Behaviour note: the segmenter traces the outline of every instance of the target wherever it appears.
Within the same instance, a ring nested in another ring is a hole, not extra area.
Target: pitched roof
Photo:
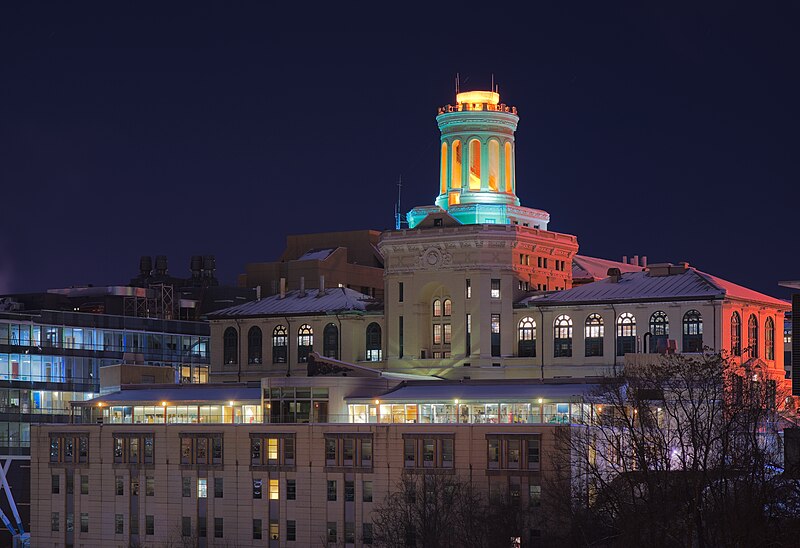
[[[279,315],[319,314],[349,311],[364,311],[376,309],[380,303],[369,296],[348,288],[339,287],[326,289],[321,296],[318,289],[306,290],[303,295],[299,290],[287,291],[283,299],[279,295],[275,295],[231,307],[209,314],[210,319],[237,317]]]
[[[635,302],[667,300],[687,300],[732,298],[763,303],[784,308],[790,306],[784,301],[755,291],[688,267],[684,272],[660,276],[654,276],[648,271],[622,273],[619,281],[615,282],[607,278],[571,289],[552,293],[533,299],[526,300],[523,304],[550,305],[582,304],[631,301]]]

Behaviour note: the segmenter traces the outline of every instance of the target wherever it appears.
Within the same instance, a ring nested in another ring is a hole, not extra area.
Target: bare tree
[[[780,534],[774,524],[777,515],[770,509],[783,507],[776,503],[782,492],[779,475],[782,449],[780,442],[780,406],[783,398],[761,364],[754,359],[738,367],[717,353],[694,357],[668,355],[644,365],[628,366],[623,374],[608,378],[591,397],[595,411],[585,424],[559,433],[566,450],[560,453],[566,462],[562,470],[580,470],[577,476],[556,475],[562,487],[569,481],[574,497],[551,505],[560,511],[562,538],[563,543],[579,545],[722,546],[755,546]]]

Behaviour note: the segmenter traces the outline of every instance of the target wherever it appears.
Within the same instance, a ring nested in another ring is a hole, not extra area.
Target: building
[[[126,361],[168,368],[173,383],[207,383],[210,359],[208,323],[200,320],[207,312],[245,301],[255,292],[219,285],[214,276],[214,257],[193,257],[191,278],[169,276],[166,257],[158,256],[153,270],[151,257],[143,257],[140,263],[140,273],[129,285],[72,287],[37,293],[0,296],[0,460],[8,466],[6,473],[25,527],[28,523],[30,439],[30,424],[70,422],[70,402],[90,399],[99,393],[101,369]],[[0,508],[8,515],[14,514],[3,499]]]
[[[404,474],[428,471],[464,474],[482,491],[502,491],[534,505],[563,450],[555,444],[556,435],[591,420],[602,411],[585,397],[603,374],[661,353],[699,354],[707,348],[730,352],[736,360],[754,360],[777,383],[784,378],[783,354],[775,349],[775,326],[788,308],[786,303],[691,268],[688,264],[620,263],[578,255],[577,237],[552,231],[548,212],[521,206],[516,195],[514,135],[519,115],[493,92],[467,92],[439,111],[441,170],[436,205],[416,207],[408,215],[408,228],[351,235],[360,244],[342,245],[324,235],[290,238],[282,262],[248,266],[240,283],[261,288],[256,300],[209,313],[211,353],[208,387],[164,386],[130,387],[76,404],[71,425],[45,425],[33,428],[32,488],[35,537],[42,543],[123,546],[187,539],[202,546],[218,543],[281,546],[324,544],[368,545],[372,534],[370,513]],[[359,275],[382,276],[381,282],[350,283]],[[349,265],[340,280],[332,264]]]

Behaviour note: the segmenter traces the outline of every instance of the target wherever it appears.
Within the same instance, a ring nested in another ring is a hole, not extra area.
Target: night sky
[[[402,210],[432,203],[438,191],[439,135],[435,120],[437,107],[454,102],[454,77],[459,72],[463,90],[489,88],[493,73],[503,102],[517,107],[521,118],[517,135],[517,193],[523,205],[550,211],[552,230],[578,235],[581,254],[619,260],[624,255],[647,255],[649,262],[686,261],[704,271],[773,295],[787,296],[777,281],[800,278],[797,225],[800,172],[800,10],[795,3],[750,3],[751,11],[722,4],[673,11],[596,2],[566,6],[559,2],[522,11],[500,4],[484,13],[449,4],[420,6],[376,3],[373,11],[313,11],[308,4],[282,13],[271,3],[219,3],[212,10],[199,3],[78,3],[32,8],[6,2],[0,10],[0,294],[75,285],[124,283],[137,274],[140,255],[167,254],[172,275],[188,276],[190,255],[215,254],[220,280],[232,284],[245,263],[277,259],[287,234],[392,227],[398,176],[403,180]]]

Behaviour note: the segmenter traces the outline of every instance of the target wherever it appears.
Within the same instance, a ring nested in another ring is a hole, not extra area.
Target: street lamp
[[[164,424],[168,423],[167,422],[167,402],[162,400],[161,405],[163,409]]]

